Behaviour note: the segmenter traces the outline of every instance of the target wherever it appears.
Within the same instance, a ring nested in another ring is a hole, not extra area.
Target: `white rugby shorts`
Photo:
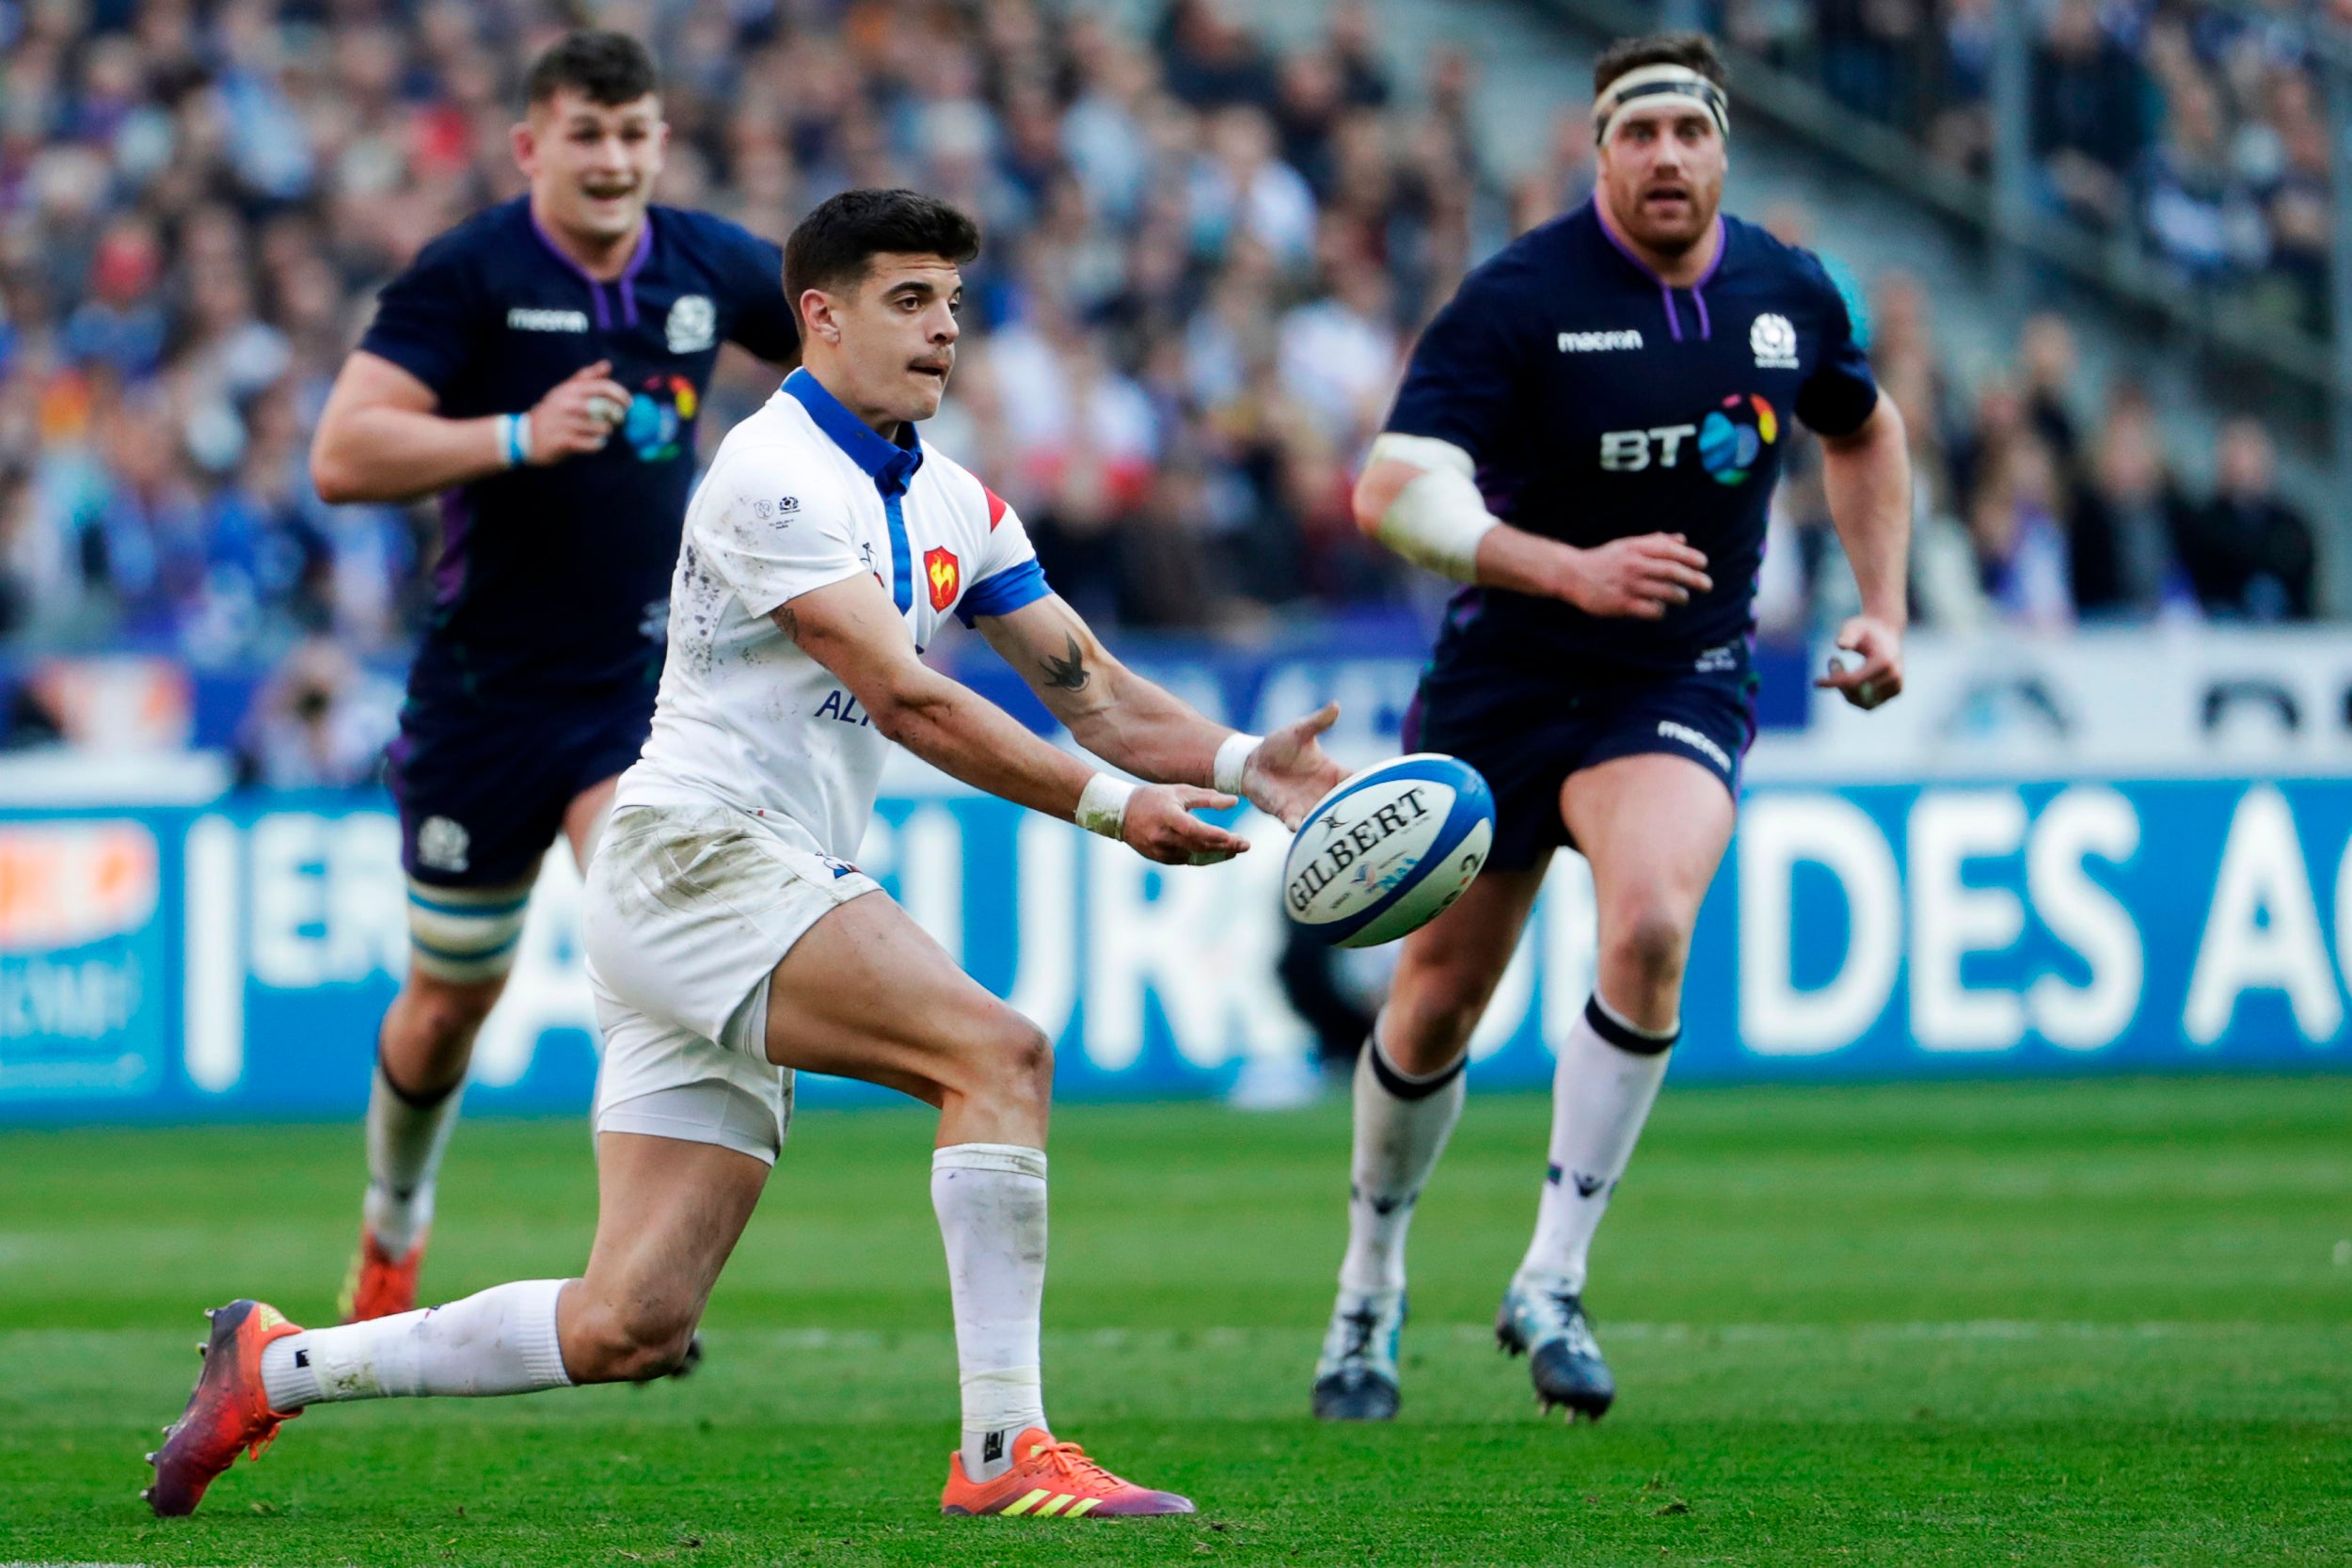
[[[623,806],[612,817],[586,875],[583,940],[604,1047],[593,1119],[596,1131],[634,1132],[720,1145],[772,1164],[782,1146],[791,1106],[790,1073],[766,1059],[765,1022],[770,974],[787,952],[818,919],[850,899],[880,890],[870,877],[822,852],[804,830],[792,820],[715,806]]]

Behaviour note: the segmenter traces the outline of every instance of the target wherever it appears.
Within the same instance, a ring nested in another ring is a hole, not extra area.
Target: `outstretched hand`
[[[1345,773],[1321,748],[1318,737],[1335,723],[1341,710],[1334,701],[1318,711],[1271,732],[1250,753],[1243,766],[1242,791],[1252,803],[1295,832],[1315,802],[1342,782]]]
[[[1210,789],[1182,784],[1150,784],[1137,787],[1127,802],[1120,837],[1144,858],[1164,864],[1210,864],[1248,851],[1248,842],[1218,825],[1193,815],[1196,810],[1225,810],[1238,803],[1236,798]]]

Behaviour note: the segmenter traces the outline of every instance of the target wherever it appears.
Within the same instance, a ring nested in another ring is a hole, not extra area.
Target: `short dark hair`
[[[659,90],[659,76],[652,58],[643,43],[627,34],[600,29],[570,32],[542,53],[532,67],[527,81],[526,103],[533,107],[550,102],[560,90],[573,90],[599,106],[613,107],[632,103]]]
[[[1693,71],[1721,88],[1728,88],[1728,70],[1710,37],[1699,32],[1676,32],[1616,40],[1601,52],[1594,65],[1594,93],[1597,97],[1613,82],[1631,70],[1653,65],[1678,65]]]
[[[864,280],[873,256],[889,253],[940,256],[961,266],[977,257],[980,238],[975,222],[958,208],[939,198],[903,188],[850,190],[832,197],[816,208],[792,230],[785,248],[785,287],[795,305],[808,289],[828,290]]]

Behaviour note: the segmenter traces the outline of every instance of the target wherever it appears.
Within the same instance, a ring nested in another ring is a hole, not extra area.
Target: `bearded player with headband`
[[[1489,868],[1457,903],[1406,941],[1391,992],[1357,1067],[1349,1239],[1312,1402],[1327,1419],[1388,1419],[1399,1407],[1397,1342],[1406,1313],[1405,1242],[1413,1206],[1461,1112],[1467,1044],[1513,953],[1556,847],[1574,846],[1589,860],[1597,904],[1597,983],[1581,1018],[1559,1047],[1549,1161],[1534,1237],[1497,1317],[1502,1348],[1528,1355],[1539,1403],[1597,1419],[1615,1391],[1582,1307],[1588,1247],[1656,1096],[1679,1030],[1681,985],[1692,926],[1733,830],[1740,760],[1755,732],[1752,598],[1790,414],[1820,437],[1829,506],[1859,588],[1861,609],[1837,638],[1851,659],[1816,683],[1867,709],[1899,693],[1911,483],[1900,416],[1876,387],[1840,296],[1816,258],[1717,210],[1728,155],[1724,69],[1708,40],[1687,33],[1616,42],[1595,66],[1597,190],[1592,202],[1523,236],[1472,273],[1425,332],[1354,497],[1359,523],[1406,558],[1461,582],[1406,729],[1406,749],[1450,752],[1479,768],[1494,788],[1499,822]]]

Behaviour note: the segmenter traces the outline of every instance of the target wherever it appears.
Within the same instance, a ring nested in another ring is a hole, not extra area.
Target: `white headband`
[[[1613,80],[1596,99],[1594,109],[1597,142],[1606,143],[1620,118],[1632,106],[1665,106],[1703,113],[1712,119],[1722,135],[1728,140],[1727,103],[1720,87],[1692,68],[1675,64],[1656,64],[1637,68]]]

